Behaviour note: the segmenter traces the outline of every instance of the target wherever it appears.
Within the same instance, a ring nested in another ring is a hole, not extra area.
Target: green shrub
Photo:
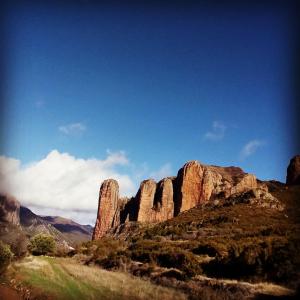
[[[109,237],[104,237],[98,240],[91,241],[84,243],[79,247],[78,252],[79,253],[87,255],[91,255],[93,256],[93,260],[102,259],[125,249],[125,244],[123,241],[119,240]]]
[[[0,240],[0,273],[4,272],[7,267],[8,266],[10,262],[12,257],[13,257],[13,253],[11,251],[9,246],[5,244]]]
[[[30,242],[29,249],[33,255],[50,255],[54,253],[56,245],[54,238],[52,236],[44,234],[38,234],[31,238]]]

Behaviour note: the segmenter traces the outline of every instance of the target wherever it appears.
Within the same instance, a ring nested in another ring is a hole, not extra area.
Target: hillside
[[[83,255],[86,264],[97,264],[107,269],[124,269],[135,275],[149,278],[156,283],[178,288],[188,293],[192,298],[208,297],[202,294],[204,287],[219,299],[226,296],[231,299],[249,297],[241,290],[242,296],[234,293],[216,295],[224,279],[258,283],[271,282],[283,285],[294,290],[298,288],[300,281],[300,260],[299,256],[300,244],[300,187],[297,183],[299,172],[298,164],[299,160],[297,156],[291,160],[288,172],[289,184],[272,181],[262,181],[236,167],[226,167],[207,166],[196,162],[189,162],[179,171],[177,177],[167,178],[157,183],[153,179],[143,181],[136,196],[130,199],[119,198],[117,182],[109,179],[103,183],[100,190],[98,216],[94,233],[94,241],[86,243],[79,249],[79,254]],[[129,214],[129,218],[122,218],[124,210]],[[152,217],[164,215],[163,220]],[[163,214],[164,209],[172,214]],[[258,297],[258,292],[251,295]],[[212,277],[216,282],[212,285]],[[132,219],[130,214],[135,215]]]
[[[1,240],[9,244],[14,248],[18,247],[17,245],[21,243],[21,248],[25,248],[21,251],[26,251],[26,246],[29,238],[39,233],[45,233],[54,236],[55,240],[60,244],[73,247],[82,242],[90,240],[92,235],[92,227],[88,225],[81,225],[69,219],[56,216],[55,217],[49,216],[39,216],[26,207],[21,205],[17,200],[10,196],[5,195],[1,195],[0,204],[0,234]]]
[[[103,238],[97,241],[87,243],[82,246],[80,253],[86,256],[85,260],[87,264],[95,263],[107,269],[124,269],[135,275],[150,278],[153,282],[171,287],[175,287],[187,293],[194,299],[212,295],[213,299],[231,299],[262,296],[265,292],[248,292],[239,284],[240,280],[255,283],[273,282],[295,290],[299,284],[300,274],[300,262],[299,258],[300,240],[300,186],[287,186],[276,181],[265,182],[273,196],[277,197],[284,207],[283,211],[267,207],[262,208],[258,203],[252,203],[246,193],[238,198],[234,197],[204,204],[181,213],[172,219],[156,224],[146,224],[134,222],[128,222],[113,230]],[[238,280],[232,288],[236,292],[231,292],[227,290],[234,283],[229,280]],[[229,279],[226,283],[224,288],[224,279]]]
[[[40,216],[33,213],[32,211],[25,207],[21,206],[20,209],[20,224],[28,234],[33,235],[42,232],[47,233],[55,236],[59,240],[65,240],[71,245],[75,245],[81,242],[86,241],[90,239],[92,234],[92,227],[88,225],[82,225],[75,222],[69,219],[57,216]]]

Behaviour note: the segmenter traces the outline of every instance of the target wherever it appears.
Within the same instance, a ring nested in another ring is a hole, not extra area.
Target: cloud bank
[[[61,216],[70,217],[79,222],[94,224],[98,202],[98,195],[100,184],[104,179],[111,178],[118,180],[120,187],[120,193],[123,195],[131,195],[136,192],[136,188],[131,177],[118,171],[118,167],[128,165],[129,161],[124,152],[108,152],[106,158],[102,160],[96,159],[85,159],[77,158],[67,153],[61,153],[56,150],[52,150],[46,157],[39,161],[24,166],[21,161],[3,156],[0,156],[0,192],[10,194],[16,197],[24,206],[28,206],[34,210],[34,212],[41,214],[61,214]]]

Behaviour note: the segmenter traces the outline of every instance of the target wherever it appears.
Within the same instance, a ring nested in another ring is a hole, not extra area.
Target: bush
[[[86,242],[81,245],[77,251],[79,253],[86,255],[92,255],[93,259],[94,260],[106,258],[109,256],[125,249],[126,247],[125,243],[123,241],[119,240],[109,237],[104,237],[100,239],[92,241]]]
[[[4,272],[7,267],[8,266],[10,262],[12,257],[13,257],[13,253],[11,251],[9,246],[5,244],[0,240],[0,273]]]
[[[171,243],[163,243],[154,242],[150,240],[145,240],[138,243],[131,245],[129,249],[131,253],[131,259],[137,261],[144,263],[153,263],[161,267],[166,268],[175,268],[181,270],[187,277],[191,277],[202,273],[201,267],[194,254],[184,249],[181,244],[177,246]]]
[[[27,252],[28,243],[29,243],[28,239],[26,238],[25,234],[20,234],[16,237],[14,242],[10,244],[11,249],[14,254],[15,257],[17,258],[21,258],[25,256]]]
[[[50,255],[54,253],[56,245],[55,242],[54,238],[52,236],[44,234],[37,234],[39,235],[35,235],[30,241],[29,250],[34,255]]]

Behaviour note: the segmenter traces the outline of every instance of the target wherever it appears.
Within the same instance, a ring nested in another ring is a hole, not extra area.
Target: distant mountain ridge
[[[83,234],[90,235],[92,234],[93,228],[91,225],[82,225],[75,222],[73,220],[58,216],[39,216],[40,218],[54,226],[56,229],[63,233],[78,232]]]
[[[89,225],[82,225],[75,222],[73,220],[57,216],[41,216],[36,214],[26,207],[21,205],[15,198],[7,195],[0,195],[0,220],[1,230],[0,234],[2,238],[8,230],[12,235],[14,231],[16,232],[22,232],[29,238],[39,233],[43,233],[51,235],[55,238],[58,243],[65,244],[72,247],[82,242],[90,240],[93,232],[93,227]]]

